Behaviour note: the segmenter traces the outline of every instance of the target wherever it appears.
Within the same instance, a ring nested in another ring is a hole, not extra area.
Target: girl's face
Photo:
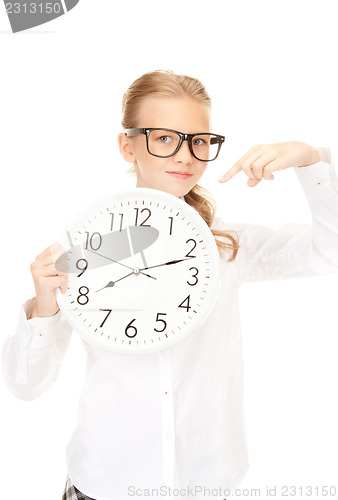
[[[207,162],[199,161],[191,155],[187,140],[183,142],[178,152],[171,157],[163,158],[152,156],[147,150],[145,134],[128,138],[123,132],[119,137],[120,150],[123,158],[135,165],[137,177],[137,187],[143,187],[161,190],[180,197],[188,193],[198,182],[207,167]],[[141,101],[139,110],[137,127],[148,128],[163,128],[175,130],[184,133],[192,133],[211,132],[210,107],[194,100],[189,97],[158,97],[148,96]]]

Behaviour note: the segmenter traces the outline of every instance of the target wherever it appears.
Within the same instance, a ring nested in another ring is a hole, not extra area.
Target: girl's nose
[[[181,163],[190,163],[193,161],[193,157],[189,148],[188,140],[184,140],[179,150],[173,157],[174,161]]]

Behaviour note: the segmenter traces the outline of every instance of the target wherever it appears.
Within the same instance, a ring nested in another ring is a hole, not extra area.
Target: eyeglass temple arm
[[[220,144],[224,143],[225,139],[223,136],[219,136],[215,137],[212,137],[210,141],[210,143],[211,145],[216,144]]]
[[[147,130],[143,128],[132,128],[130,129],[126,129],[125,132],[127,136],[133,136],[137,135],[142,134]]]

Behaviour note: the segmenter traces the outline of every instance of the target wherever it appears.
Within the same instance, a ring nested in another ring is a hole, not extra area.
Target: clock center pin
[[[140,269],[136,267],[136,268],[133,269],[134,276],[135,275],[139,275],[140,273]]]

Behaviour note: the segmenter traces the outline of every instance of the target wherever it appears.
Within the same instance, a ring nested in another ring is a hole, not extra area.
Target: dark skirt
[[[66,485],[64,491],[63,495],[62,500],[96,500],[87,496],[79,491],[71,482],[69,477],[67,477]],[[228,499],[223,499],[226,500]]]
[[[62,500],[95,500],[80,492],[72,483],[69,477],[67,477],[67,479],[65,487],[63,494]]]

